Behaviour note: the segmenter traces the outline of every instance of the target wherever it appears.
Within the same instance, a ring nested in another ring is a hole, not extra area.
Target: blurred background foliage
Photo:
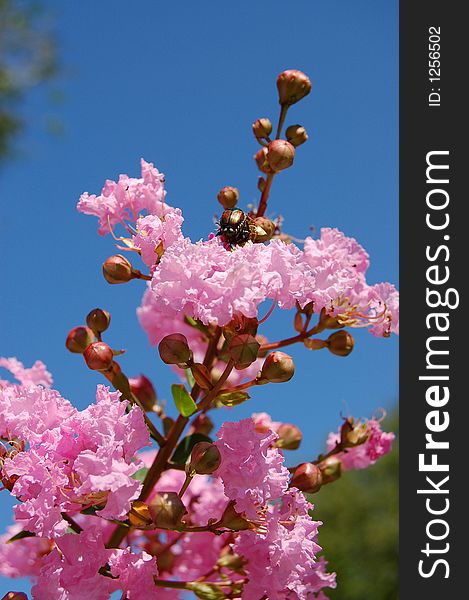
[[[53,24],[40,4],[30,0],[0,0],[0,160],[2,161],[14,152],[16,138],[25,125],[27,120],[23,112],[23,104],[26,96],[32,89],[51,80],[57,73],[57,55]]]
[[[383,421],[383,430],[396,432],[396,436],[391,453],[381,459],[373,466],[365,470],[347,472],[335,483],[325,486],[318,493],[311,496],[310,501],[315,505],[314,518],[324,522],[319,534],[319,543],[325,550],[325,556],[329,563],[329,569],[337,572],[337,590],[327,590],[327,596],[332,600],[396,600],[398,596],[398,498],[399,494],[398,481],[399,450],[398,429],[398,414],[397,409]]]

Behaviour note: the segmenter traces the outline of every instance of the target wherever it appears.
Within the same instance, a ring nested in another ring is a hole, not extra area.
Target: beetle
[[[216,235],[220,236],[223,240],[232,247],[239,245],[244,245],[251,237],[251,219],[240,209],[235,208],[233,209],[226,209],[222,214],[219,223],[219,229]]]

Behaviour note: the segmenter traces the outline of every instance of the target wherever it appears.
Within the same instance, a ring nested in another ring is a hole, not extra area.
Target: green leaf
[[[207,436],[200,433],[195,433],[186,437],[180,442],[175,451],[172,457],[171,462],[175,463],[179,465],[185,465],[186,462],[195,444],[202,442],[211,442],[212,440]]]
[[[203,600],[224,600],[226,596],[219,586],[215,584],[207,583],[201,583],[191,582],[187,584],[186,589],[193,591],[195,595],[199,598]]]
[[[225,406],[236,406],[244,402],[250,398],[249,393],[242,391],[235,392],[225,392],[218,395],[215,399],[216,402],[219,402]]]
[[[196,383],[194,378],[190,369],[188,368],[189,369],[185,369],[185,375],[189,386],[192,388],[195,384]]]
[[[187,391],[184,385],[180,384],[173,384],[171,389],[173,397],[176,407],[180,414],[184,417],[188,417],[197,411],[197,407],[194,401],[190,395]]]
[[[35,537],[35,534],[31,532],[27,531],[21,531],[6,541],[7,544],[14,542],[18,540],[31,537]]]
[[[137,472],[132,475],[132,478],[138,481],[139,481],[143,482],[149,470],[147,467],[140,468]]]

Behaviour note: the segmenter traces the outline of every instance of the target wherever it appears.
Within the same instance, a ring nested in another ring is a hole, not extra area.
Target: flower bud
[[[272,130],[272,125],[271,121],[267,118],[259,118],[253,123],[252,127],[254,135],[257,139],[261,139],[266,138],[271,134]]]
[[[132,266],[128,259],[121,255],[115,255],[108,258],[103,264],[103,275],[107,282],[111,284],[117,284],[129,282],[133,277],[133,273]]]
[[[110,322],[110,314],[108,311],[98,308],[96,308],[89,312],[87,316],[86,321],[88,326],[94,333],[98,334],[102,333],[108,329]]]
[[[213,387],[211,374],[207,367],[201,363],[196,363],[191,366],[191,371],[194,378],[199,387],[204,390],[208,390]]]
[[[213,429],[214,425],[210,418],[204,413],[199,413],[195,418],[192,423],[191,430],[192,433],[199,433],[208,436]]]
[[[340,330],[330,335],[327,341],[328,350],[335,355],[344,357],[349,355],[352,351],[354,346],[354,339],[352,335],[348,332],[344,330]]]
[[[305,128],[300,125],[292,125],[287,128],[285,132],[286,138],[295,148],[304,143],[308,140],[308,135]]]
[[[186,583],[185,589],[193,592],[195,596],[201,600],[224,600],[226,596],[222,589],[218,584],[214,583],[210,583],[194,581]]]
[[[299,447],[302,440],[302,434],[300,430],[296,425],[292,424],[281,424],[276,432],[279,437],[275,444],[276,447],[281,448],[285,450],[295,450]]]
[[[158,348],[161,359],[167,364],[175,364],[184,368],[186,366],[192,362],[193,354],[189,347],[187,339],[183,334],[176,333],[165,336],[160,342]]]
[[[331,483],[339,479],[342,473],[342,462],[335,457],[330,457],[321,463],[319,466],[322,476],[322,483],[325,484]]]
[[[254,160],[255,160],[260,171],[266,174],[274,174],[275,172],[274,170],[267,161],[267,147],[262,147],[254,156]]]
[[[137,501],[132,502],[130,512],[129,510],[128,516],[131,526],[140,529],[153,529],[154,526],[148,505],[144,502],[136,500]]]
[[[297,102],[310,93],[312,87],[310,79],[303,72],[296,70],[285,70],[277,77],[277,86],[279,94],[279,102],[280,104],[289,106]]]
[[[370,433],[367,428],[366,424],[360,423],[355,424],[352,419],[345,419],[340,430],[340,443],[345,448],[352,448],[364,444],[370,436]]]
[[[249,334],[253,336],[256,336],[258,328],[258,320],[254,317],[252,318],[246,317],[240,313],[235,313],[231,321],[222,328],[224,338],[229,342],[235,335],[242,334]]]
[[[294,376],[294,365],[292,357],[291,357],[285,353],[279,351],[275,351],[268,355],[263,365],[261,372],[261,379],[268,381],[266,382],[279,383],[288,381]]]
[[[271,168],[276,172],[281,171],[291,166],[293,163],[295,155],[295,149],[292,144],[285,140],[278,139],[271,142],[267,148],[266,159]]]
[[[311,463],[304,463],[299,465],[294,472],[291,482],[291,486],[297,488],[301,491],[308,493],[314,493],[320,490],[323,480],[321,470],[315,465]]]
[[[87,347],[83,355],[87,365],[91,370],[106,371],[112,367],[114,355],[112,350],[106,343],[97,341],[91,344]]]
[[[156,527],[164,529],[176,529],[181,523],[182,518],[186,512],[186,508],[176,492],[158,492],[153,498],[149,506],[149,510],[152,520]]]
[[[227,506],[220,520],[217,524],[218,527],[224,527],[233,531],[256,530],[256,525],[242,514],[237,512],[234,507],[234,503],[232,500]]]
[[[217,198],[220,203],[224,209],[230,209],[234,208],[237,204],[239,197],[239,192],[237,188],[229,186],[224,186],[218,193]]]
[[[9,592],[3,596],[1,600],[28,600],[28,599],[27,595],[23,592],[17,592],[11,591]]]
[[[271,239],[275,232],[276,226],[271,220],[265,217],[257,217],[252,220],[252,226],[253,234],[251,238],[254,243],[262,243],[267,241]]]
[[[230,357],[234,360],[236,369],[240,369],[245,368],[254,362],[257,358],[260,345],[254,336],[247,334],[241,334],[233,337],[230,342],[229,349]]]
[[[93,332],[87,327],[80,326],[74,328],[70,331],[68,335],[65,343],[66,347],[70,352],[83,354],[86,349],[95,339]]]
[[[129,383],[131,391],[137,398],[146,411],[152,411],[155,407],[157,400],[157,395],[153,385],[148,378],[141,374],[137,377],[129,378]]]
[[[205,475],[210,474],[217,470],[221,463],[221,455],[217,446],[210,442],[198,442],[193,448],[190,457],[190,459],[186,466],[186,473],[190,474],[195,473]]]

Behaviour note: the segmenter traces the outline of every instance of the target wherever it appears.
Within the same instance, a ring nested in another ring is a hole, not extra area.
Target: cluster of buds
[[[289,107],[297,102],[311,92],[311,82],[305,74],[296,70],[287,70],[278,75],[277,84],[279,96],[279,101],[281,108],[276,137],[272,141],[271,136],[273,128],[271,121],[267,118],[258,118],[252,125],[253,132],[258,143],[262,146],[254,156],[257,166],[262,173],[271,176],[292,166],[295,156],[295,148],[307,141],[308,136],[304,127],[297,124],[287,127],[285,134],[285,140],[281,138],[283,124]],[[265,185],[265,180],[261,177],[259,185],[262,192]]]
[[[102,341],[101,336],[109,327],[111,318],[109,312],[100,308],[96,308],[89,312],[86,318],[87,326],[79,326],[72,329],[67,336],[65,344],[69,352],[82,354],[87,365],[90,369],[103,372],[108,371],[112,368],[115,355],[121,353],[111,349],[109,345]]]

